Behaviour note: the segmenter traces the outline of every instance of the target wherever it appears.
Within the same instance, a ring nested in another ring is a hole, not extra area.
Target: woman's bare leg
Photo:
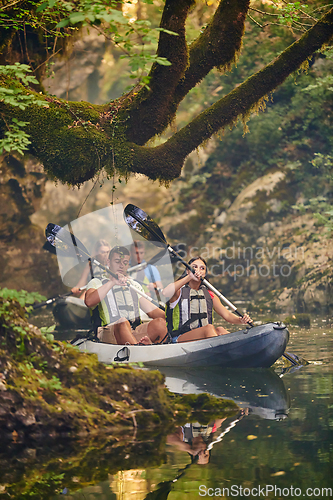
[[[229,333],[225,328],[221,327],[216,327],[216,331],[218,335],[224,335]]]
[[[207,338],[215,337],[219,335],[213,325],[209,324],[209,325],[192,330],[181,335],[178,339],[177,343],[184,342],[204,339]]]

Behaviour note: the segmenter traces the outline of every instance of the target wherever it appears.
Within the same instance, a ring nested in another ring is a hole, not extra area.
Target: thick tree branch
[[[212,19],[204,31],[190,47],[190,62],[185,74],[176,88],[175,101],[177,105],[187,94],[197,84],[215,67],[222,69],[228,69],[236,60],[240,50],[245,28],[245,22],[250,2],[249,0],[221,0],[221,1]]]
[[[188,51],[185,36],[185,23],[190,7],[196,2],[193,0],[167,0],[164,9],[160,25],[160,27],[174,32],[178,34],[178,36],[168,34],[164,32],[160,33],[157,55],[168,59],[172,66],[164,66],[154,63],[150,72],[151,82],[150,81],[150,91],[145,88],[140,91],[136,97],[134,102],[131,103],[129,127],[127,131],[127,135],[131,141],[139,144],[143,144],[157,133],[163,129],[169,124],[171,119],[169,111],[170,105],[173,101],[174,97],[175,88],[184,73],[188,63]]]
[[[132,167],[133,171],[142,173],[152,178],[159,178],[165,180],[172,180],[179,176],[186,156],[222,128],[235,124],[240,116],[244,121],[249,117],[250,113],[264,104],[263,99],[278,86],[291,74],[299,68],[310,56],[324,45],[330,42],[333,36],[333,9],[332,9],[297,41],[289,47],[274,61],[263,69],[250,77],[242,84],[202,113],[190,123],[174,135],[165,143],[155,148],[149,148],[133,146],[135,152]]]
[[[175,1],[166,4],[161,23],[161,27],[180,33],[178,38],[161,33],[158,55],[166,57],[173,63],[171,67],[166,67],[154,65],[150,74],[151,78],[151,92],[143,91],[138,95],[136,105],[131,112],[132,123],[127,134],[130,140],[143,146],[154,135],[162,133],[174,118],[179,104],[189,91],[207,75],[212,68],[229,68],[235,61],[240,50],[244,29],[246,16],[249,6],[250,0],[221,0],[211,21],[203,32],[191,46],[188,59],[187,48],[185,38],[185,23],[189,8],[195,2],[189,1],[181,2]],[[176,11],[174,3],[178,6]]]

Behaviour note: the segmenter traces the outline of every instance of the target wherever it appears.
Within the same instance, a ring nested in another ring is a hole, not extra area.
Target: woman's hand
[[[194,275],[191,271],[187,270],[187,273],[191,281],[192,280],[197,281],[197,282],[201,280],[201,278],[199,272],[200,271],[196,271]]]
[[[245,313],[242,318],[238,318],[240,319],[240,323],[243,324],[252,323],[252,319],[250,317],[247,313]]]

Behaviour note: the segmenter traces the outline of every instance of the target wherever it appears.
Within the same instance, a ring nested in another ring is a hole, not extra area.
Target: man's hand
[[[118,280],[115,280],[117,284],[121,286],[125,286],[127,285],[128,277],[123,275],[119,273],[118,276]]]

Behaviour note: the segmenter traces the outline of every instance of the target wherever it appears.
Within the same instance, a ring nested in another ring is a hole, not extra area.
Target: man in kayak
[[[145,258],[145,248],[144,243],[140,241],[134,240],[132,245],[130,249],[131,253],[131,266],[135,266],[139,264],[145,264],[144,268],[136,272],[133,276],[134,279],[140,281],[138,282],[144,283],[143,286],[144,291],[147,293],[153,292],[154,290],[159,300],[159,294],[158,290],[162,288],[162,284],[160,275],[158,269],[153,265],[146,263]]]
[[[84,287],[93,277],[100,278],[103,276],[104,271],[100,268],[98,266],[92,265],[92,269],[88,263],[87,264],[77,284],[71,290],[72,294],[76,295],[81,292],[81,287]],[[94,246],[94,250],[92,256],[103,265],[106,266],[108,265],[108,259],[111,248],[110,244],[105,240],[99,239]],[[83,300],[85,296],[85,290],[80,296]]]
[[[168,299],[166,313],[166,317],[168,332],[172,339],[172,343],[186,342],[223,335],[229,332],[222,327],[214,327],[212,323],[213,315],[213,310],[224,319],[230,323],[235,324],[244,324],[251,322],[251,318],[246,314],[241,318],[232,313],[223,306],[219,298],[212,293],[205,285],[201,284],[201,278],[205,278],[207,271],[207,265],[205,260],[200,257],[195,257],[188,262],[195,271],[194,275],[188,270],[174,283],[169,284],[163,291],[163,295]]]
[[[107,343],[128,344],[138,344],[149,344],[163,339],[167,333],[164,312],[136,292],[133,287],[142,290],[141,286],[127,276],[127,270],[129,266],[129,250],[121,246],[116,246],[110,251],[108,261],[110,271],[118,275],[118,279],[111,276],[105,279],[94,278],[88,283],[85,298],[86,305],[93,310],[93,317],[98,316],[101,325],[97,334],[101,341]],[[141,322],[140,308],[153,320],[145,324]]]

